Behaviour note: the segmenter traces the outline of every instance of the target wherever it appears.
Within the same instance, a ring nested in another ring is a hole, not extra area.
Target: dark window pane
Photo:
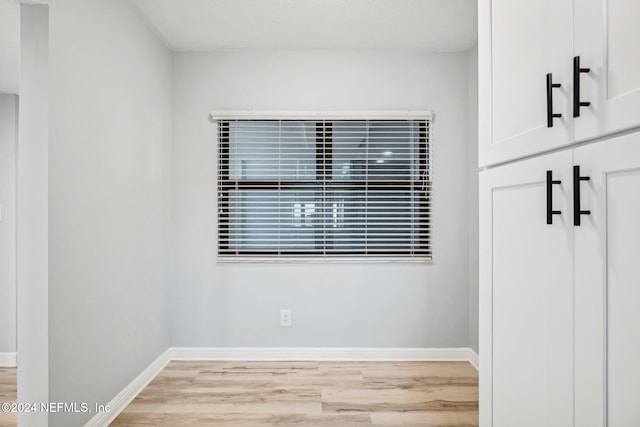
[[[229,178],[233,180],[303,180],[314,179],[316,175],[316,161],[315,124],[307,122],[287,122],[283,125],[280,121],[246,121],[242,122],[231,122],[229,126]]]
[[[333,123],[332,155],[333,171],[333,180],[401,180],[405,181],[419,179],[420,139],[419,126],[413,122],[393,122],[343,121]]]
[[[328,248],[335,250],[374,251],[378,250],[401,251],[411,247],[414,236],[418,231],[419,225],[414,221],[419,215],[418,210],[420,203],[411,193],[397,188],[384,191],[370,191],[366,192],[362,190],[332,192],[329,198],[330,218],[327,236]]]
[[[278,249],[286,250],[315,249],[318,230],[320,225],[320,204],[315,191],[284,191],[262,190],[260,191],[231,191],[229,198],[229,224],[228,229],[229,249],[273,250]]]

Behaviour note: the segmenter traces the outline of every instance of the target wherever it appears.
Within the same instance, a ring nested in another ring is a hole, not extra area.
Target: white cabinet
[[[640,108],[640,0],[479,0],[479,166],[503,164],[480,173],[480,427],[640,427]],[[551,97],[545,89],[546,73],[552,73]],[[548,122],[548,113],[562,115]],[[618,131],[638,131],[619,136]]]
[[[572,265],[573,229],[570,224],[570,205],[568,195],[571,191],[571,152],[563,152],[482,172],[480,176],[480,339],[480,425],[484,427],[515,427],[572,426],[573,295]],[[553,216],[553,226],[546,223],[546,170],[552,170],[554,180],[562,183],[553,185],[552,209],[563,213]]]
[[[479,98],[480,116],[479,165],[485,166],[503,163],[571,144],[590,140],[640,126],[640,0],[479,0]],[[547,73],[552,73],[552,83],[561,85],[547,92],[545,82]],[[548,121],[548,114],[562,115]]]
[[[480,117],[481,135],[479,156],[481,165],[494,164],[559,147],[571,143],[572,137],[570,104],[571,94],[571,57],[572,53],[571,20],[572,0],[479,0],[479,45]],[[552,89],[552,112],[563,116],[552,120],[553,127],[548,127],[546,74],[551,72],[553,82],[562,86]]]
[[[480,427],[506,427],[517,426],[640,427],[639,383],[640,378],[640,248],[640,132],[484,171],[480,175]],[[551,225],[546,223],[549,209],[553,212]],[[547,181],[547,171],[552,171],[551,180]]]
[[[592,103],[589,107],[580,109],[580,117],[575,119],[575,139],[579,141],[634,127],[640,126],[640,0],[580,0],[574,2],[574,55],[580,57],[581,67],[590,68],[590,72],[580,76],[580,101]]]
[[[640,379],[640,261],[640,134],[636,133],[576,149],[574,163],[581,166],[581,175],[590,176],[590,181],[582,183],[581,208],[590,211],[591,215],[583,217],[582,225],[575,228],[575,387],[576,427],[640,427],[639,383]]]

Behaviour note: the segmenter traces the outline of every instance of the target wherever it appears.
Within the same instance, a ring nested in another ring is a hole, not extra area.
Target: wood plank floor
[[[241,427],[266,426],[397,426],[443,427],[478,427],[478,372],[467,362],[171,362],[113,422],[111,426],[218,426]]]
[[[0,403],[15,403],[17,398],[17,368],[4,368],[0,367]],[[15,427],[17,424],[17,413],[8,413],[0,411],[0,427]]]

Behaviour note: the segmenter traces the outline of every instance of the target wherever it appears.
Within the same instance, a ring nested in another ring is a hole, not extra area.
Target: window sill
[[[381,263],[409,263],[413,264],[418,263],[429,264],[433,263],[432,257],[417,257],[413,258],[403,257],[370,257],[366,258],[358,257],[291,257],[275,257],[265,256],[263,257],[217,257],[217,262],[226,264],[229,263],[250,263],[273,264],[303,263],[312,264],[343,264],[347,263],[352,264]]]

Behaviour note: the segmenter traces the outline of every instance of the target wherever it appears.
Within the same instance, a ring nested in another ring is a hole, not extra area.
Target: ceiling
[[[0,93],[18,93],[19,79],[19,19],[19,3],[15,0],[0,0]]]
[[[414,49],[437,51],[460,51],[470,49],[476,41],[477,27],[477,0],[181,0],[130,0],[170,49],[176,51],[200,51],[254,49]]]
[[[254,49],[413,49],[436,51],[462,51],[470,49],[476,41],[477,25],[477,0],[472,0],[129,0],[170,49],[176,51],[204,51]],[[0,93],[19,93],[19,0],[0,0]]]

